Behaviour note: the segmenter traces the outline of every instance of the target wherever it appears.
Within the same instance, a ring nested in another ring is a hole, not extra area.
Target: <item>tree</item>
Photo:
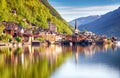
[[[21,37],[17,37],[16,40],[18,43],[21,42],[22,42],[22,38]]]

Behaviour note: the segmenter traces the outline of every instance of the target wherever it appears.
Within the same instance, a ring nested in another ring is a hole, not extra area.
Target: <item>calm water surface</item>
[[[50,45],[52,46],[47,46],[33,47],[29,46],[19,47],[0,47],[0,78],[120,78],[120,47],[112,45],[108,45],[98,46],[94,45],[86,47],[78,46],[66,46]]]

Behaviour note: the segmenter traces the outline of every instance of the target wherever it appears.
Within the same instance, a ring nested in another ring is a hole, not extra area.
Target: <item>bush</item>
[[[16,40],[18,43],[21,42],[22,42],[22,38],[21,37],[17,37]]]

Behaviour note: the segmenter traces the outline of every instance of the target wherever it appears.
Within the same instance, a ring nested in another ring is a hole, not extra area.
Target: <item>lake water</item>
[[[64,46],[53,45],[49,46],[44,46],[36,47],[26,46],[17,48],[15,47],[0,47],[0,78],[120,78],[120,47],[118,46],[112,45],[108,45],[98,46],[94,45],[85,47],[79,46]]]

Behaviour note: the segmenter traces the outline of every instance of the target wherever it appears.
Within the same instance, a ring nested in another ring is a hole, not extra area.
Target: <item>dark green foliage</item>
[[[0,19],[1,23],[3,21],[8,21],[17,23],[21,25],[26,28],[30,27],[29,26],[29,22],[30,23],[36,24],[36,26],[39,26],[43,28],[48,28],[47,19],[49,18],[52,20],[50,21],[56,23],[58,30],[58,31],[63,33],[65,30],[67,33],[71,33],[71,28],[66,22],[66,21],[61,18],[61,17],[53,7],[51,7],[47,0],[21,0],[0,0]],[[22,20],[24,19],[28,20],[26,21]]]
[[[18,47],[15,52],[19,54],[22,53],[22,48],[20,48]]]
[[[21,37],[17,37],[16,40],[17,42],[21,42],[22,40],[22,38]]]

